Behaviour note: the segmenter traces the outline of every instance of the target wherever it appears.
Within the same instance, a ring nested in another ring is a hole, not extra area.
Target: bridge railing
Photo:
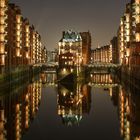
[[[120,64],[108,63],[90,63],[86,66],[91,67],[120,67],[121,65]]]

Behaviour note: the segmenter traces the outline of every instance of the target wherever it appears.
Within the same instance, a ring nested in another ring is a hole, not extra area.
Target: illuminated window
[[[29,47],[29,43],[26,43],[26,47]]]
[[[5,31],[4,25],[0,25],[0,33],[4,33]]]
[[[0,65],[5,65],[5,57],[6,56],[2,55],[0,57]]]
[[[71,41],[69,45],[72,46],[73,43]]]
[[[16,50],[16,56],[19,57],[20,57],[20,49],[18,47]]]
[[[5,39],[3,34],[0,34],[0,42],[4,42]]]
[[[140,42],[140,33],[136,33],[136,42]]]
[[[17,42],[20,42],[20,37],[17,36]]]
[[[21,15],[16,15],[16,19],[17,23],[21,23]]]
[[[128,22],[126,25],[127,30],[128,29],[130,28],[130,24]]]
[[[20,26],[21,25],[17,24],[17,30],[20,30]]]
[[[1,43],[0,49],[0,53],[3,54],[5,52],[4,47],[5,47],[4,44]]]
[[[0,19],[0,23],[3,24],[5,23],[5,19],[1,17]]]
[[[62,45],[65,46],[65,42],[63,42]]]
[[[140,16],[138,14],[136,17],[136,24],[139,23],[140,23]]]
[[[121,20],[120,24],[123,25],[123,20]]]
[[[127,42],[131,41],[130,40],[130,36],[127,36],[126,39]]]
[[[0,7],[5,7],[5,0],[0,0]]]
[[[135,0],[135,3],[140,4],[140,0]]]
[[[30,26],[26,25],[26,30],[27,34],[29,31],[29,27]]]
[[[126,54],[127,57],[131,56],[130,55],[130,49],[127,49]]]
[[[29,54],[30,53],[26,52],[26,58],[29,58]]]
[[[130,22],[130,15],[128,13],[126,16],[126,22]]]
[[[20,36],[20,31],[17,31],[17,36]]]

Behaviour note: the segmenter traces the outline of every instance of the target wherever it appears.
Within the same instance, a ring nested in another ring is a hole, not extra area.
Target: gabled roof
[[[69,30],[65,32],[64,32],[63,36],[62,41],[67,42],[75,42],[83,40],[82,39],[80,34],[76,32],[71,31],[73,30]]]

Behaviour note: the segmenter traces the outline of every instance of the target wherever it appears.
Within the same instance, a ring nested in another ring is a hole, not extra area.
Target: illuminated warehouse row
[[[6,40],[7,42],[6,37],[7,32],[6,29],[7,25],[6,21],[7,17],[6,11],[8,7],[7,6],[7,0],[0,0],[0,65],[2,68],[5,64],[6,50],[5,52]]]
[[[43,63],[46,61],[46,48],[42,45],[41,41],[41,37],[39,33],[35,30],[34,26],[30,24],[28,19],[23,17],[20,8],[14,4],[8,4],[8,0],[0,0],[0,67],[1,73],[3,73],[11,68],[11,69],[19,66],[30,65],[34,65],[38,64]]]
[[[136,74],[138,72],[140,63],[140,0],[131,0],[131,2],[126,5],[126,9],[124,14],[121,19],[119,28],[118,33],[118,45],[120,52],[120,62],[124,67],[128,68],[128,72],[130,70],[131,73],[135,73]]]

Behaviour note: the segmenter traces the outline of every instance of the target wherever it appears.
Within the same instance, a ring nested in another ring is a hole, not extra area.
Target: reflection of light
[[[112,88],[110,88],[110,93],[109,93],[112,98]]]
[[[58,43],[59,47],[61,46],[61,42]]]
[[[63,108],[62,113],[62,115],[65,115],[65,110]]]
[[[63,68],[62,71],[63,74],[67,74],[68,70],[67,72],[66,68]]]
[[[72,44],[74,43],[70,42],[70,46],[72,46]]]
[[[71,67],[71,72],[73,72],[73,69]]]
[[[64,67],[63,72],[66,72],[66,69]]]
[[[63,42],[62,45],[65,46],[65,42]]]
[[[63,92],[63,96],[65,97],[66,96],[66,92]]]

